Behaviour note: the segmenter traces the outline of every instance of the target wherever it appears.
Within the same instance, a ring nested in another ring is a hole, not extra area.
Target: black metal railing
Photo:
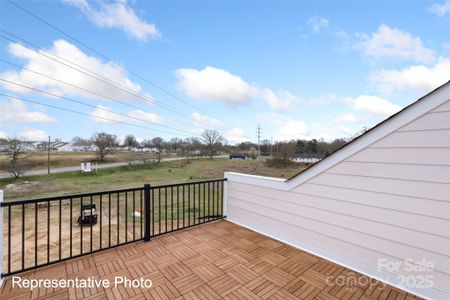
[[[224,179],[209,180],[173,184],[138,187],[134,188],[34,199],[2,202],[4,231],[3,256],[4,269],[1,275],[3,277],[54,263],[108,249],[140,240],[148,241],[153,237],[223,218]]]

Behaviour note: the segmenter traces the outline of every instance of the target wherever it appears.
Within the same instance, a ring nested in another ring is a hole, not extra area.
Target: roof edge
[[[383,121],[379,123],[363,134],[341,147],[331,154],[323,159],[289,178],[285,181],[290,185],[294,183],[296,186],[314,177],[354,154],[355,154],[371,144],[372,144],[401,127],[449,100],[450,100],[450,81],[449,81],[430,92]]]

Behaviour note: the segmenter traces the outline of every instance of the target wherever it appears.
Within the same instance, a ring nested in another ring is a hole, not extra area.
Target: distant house
[[[306,153],[302,153],[293,158],[291,158],[292,161],[300,163],[315,163],[323,159],[324,157],[323,155],[319,154]]]

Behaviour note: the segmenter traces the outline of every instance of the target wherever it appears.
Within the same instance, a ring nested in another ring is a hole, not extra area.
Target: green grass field
[[[143,186],[146,182],[154,185],[217,178],[222,178],[225,171],[231,171],[266,176],[287,178],[301,171],[306,166],[295,164],[285,168],[273,168],[266,166],[264,162],[255,160],[236,161],[226,159],[202,160],[191,160],[188,164],[186,161],[164,162],[159,165],[150,168],[143,165],[118,167],[100,170],[93,174],[82,174],[78,172],[71,172],[25,177],[19,180],[5,179],[0,180],[0,189],[5,190],[5,200],[43,197],[47,196],[62,195]],[[6,189],[6,185],[11,183],[15,184],[16,188]]]

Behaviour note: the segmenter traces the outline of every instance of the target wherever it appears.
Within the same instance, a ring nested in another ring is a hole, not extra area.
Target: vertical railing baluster
[[[62,239],[62,205],[62,201],[63,200],[59,199],[59,233],[58,240],[59,240],[58,244],[59,248],[59,260],[61,260],[61,253],[62,249],[61,245]]]
[[[196,223],[196,185],[194,182],[193,187],[193,222],[195,226]]]
[[[168,218],[167,214],[168,210],[167,205],[167,187],[164,188],[165,197],[164,195],[165,201],[165,233],[169,232],[168,231],[167,229],[168,223]]]
[[[208,182],[208,221],[211,221],[211,215],[212,217],[211,210],[211,182]]]
[[[156,214],[155,209],[155,204],[154,189],[152,189],[151,196],[151,200],[152,210],[151,214],[152,224],[152,236],[156,235],[155,234],[155,218]]]
[[[142,195],[142,191],[140,188],[139,192],[141,193],[139,193],[140,201],[139,199],[140,203],[140,210],[141,214],[140,221],[140,238],[143,238],[143,215],[144,211],[143,208]]]
[[[70,246],[70,257],[72,257],[73,249],[72,251],[73,241],[72,231],[73,223],[72,225],[73,219],[72,219],[73,201],[71,197],[70,200],[70,224],[69,222],[70,228]]]
[[[120,235],[119,237],[120,227],[120,196],[118,191],[117,194],[117,245],[121,244],[120,243]]]
[[[179,225],[179,187],[177,184],[176,190],[177,188],[176,194],[177,192],[177,228],[178,230],[180,226]]]
[[[36,202],[35,205],[35,266],[39,265],[38,264],[38,202]]]
[[[111,247],[111,228],[112,230],[111,223],[111,193],[108,193],[108,219],[109,225],[108,223],[109,229],[108,246]]]
[[[12,272],[11,271],[11,206],[8,206],[8,273]]]
[[[188,184],[188,226],[189,228],[191,221],[190,223],[191,216],[190,218],[191,205],[190,201],[191,197],[190,184]]]
[[[158,188],[158,193],[159,209],[158,226],[159,228],[158,233],[161,234],[161,226],[162,228],[161,223],[161,190],[162,189]]]
[[[171,186],[171,198],[170,196],[171,200],[171,231],[175,230],[174,229],[173,214],[173,186]]]
[[[92,252],[93,248],[93,207],[92,209],[93,203],[93,197],[91,194],[90,199],[90,252]]]
[[[83,254],[83,217],[82,213],[83,201],[83,197],[80,197],[80,214],[79,218],[80,236],[80,254]]]
[[[99,238],[100,239],[99,244],[99,249],[102,249],[102,224],[102,215],[103,215],[102,211],[103,207],[102,206],[103,199],[102,195],[104,194],[100,194],[99,205],[99,213],[98,213],[100,220]]]
[[[135,191],[133,191],[133,198],[132,196],[133,200],[132,210],[133,222],[133,242],[135,239]]]
[[[25,267],[25,204],[22,204],[22,246],[22,269],[26,268]]]
[[[183,229],[185,226],[185,185],[182,186],[183,198],[182,196],[183,206],[182,204],[183,208]]]
[[[205,183],[201,184],[203,185],[203,221],[202,223],[206,222],[206,185]]]
[[[128,242],[128,211],[128,192],[125,192],[125,242]]]
[[[50,261],[50,201],[47,201],[47,263],[51,262]]]

